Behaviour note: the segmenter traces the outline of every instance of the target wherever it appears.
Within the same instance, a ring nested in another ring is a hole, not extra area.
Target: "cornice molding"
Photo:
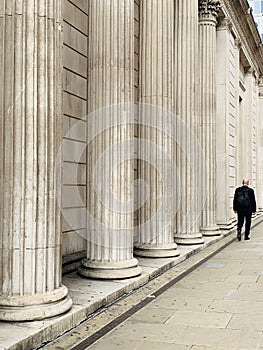
[[[258,80],[258,91],[259,97],[263,97],[263,76],[261,75]]]
[[[245,75],[254,75],[255,73],[255,69],[251,67],[246,67],[244,70]]]
[[[241,41],[239,37],[237,37],[234,39],[235,47],[239,50],[240,50],[242,46],[242,45]]]
[[[221,7],[225,9],[228,17],[231,21],[239,36],[242,46],[248,54],[251,61],[254,62],[255,69],[262,74],[263,72],[263,52],[260,37],[258,33],[251,13],[248,11],[249,7],[246,8],[244,5],[244,1],[240,0],[232,1],[234,0],[221,0]]]
[[[217,30],[226,30],[231,31],[233,26],[232,21],[227,17],[224,18],[218,23]]]

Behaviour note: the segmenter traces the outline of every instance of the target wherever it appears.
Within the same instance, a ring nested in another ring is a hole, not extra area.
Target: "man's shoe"
[[[237,235],[238,242],[239,241],[241,241],[241,230],[238,230]]]
[[[246,236],[245,235],[245,240],[250,240],[250,237]]]

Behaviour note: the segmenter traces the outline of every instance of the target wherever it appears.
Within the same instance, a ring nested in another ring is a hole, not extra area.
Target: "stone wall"
[[[237,153],[238,135],[237,131],[239,98],[238,94],[239,88],[239,47],[231,31],[231,24],[229,20],[225,18],[217,29],[217,59],[216,68],[217,74],[216,78],[217,84],[217,113],[216,124],[217,136],[219,133],[221,138],[217,137],[216,147],[217,159],[217,179],[216,183],[217,195],[217,223],[222,227],[228,227],[232,225],[233,217],[232,202],[233,204],[233,197],[236,185],[237,159]]]
[[[63,35],[64,39],[63,52],[63,126],[64,133],[63,152],[63,187],[62,198],[63,212],[67,218],[70,217],[70,224],[64,217],[62,226],[63,234],[62,238],[63,246],[63,255],[71,254],[80,251],[85,250],[85,241],[82,237],[84,236],[86,229],[85,200],[86,196],[86,157],[84,153],[80,158],[80,153],[86,143],[86,123],[85,119],[87,111],[87,66],[88,44],[88,1],[84,0],[63,0]],[[72,128],[77,122],[77,128]],[[77,196],[79,192],[82,200]]]

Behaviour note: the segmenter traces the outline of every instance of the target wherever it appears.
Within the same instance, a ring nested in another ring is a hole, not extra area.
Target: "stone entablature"
[[[257,74],[263,74],[263,48],[260,36],[257,30],[257,28],[251,12],[249,9],[248,3],[246,1],[246,7],[243,1],[221,0],[221,7],[225,15],[229,18],[233,25],[233,30],[234,34],[238,36],[242,44],[243,51],[248,55],[247,59],[253,64],[255,69],[257,70]]]

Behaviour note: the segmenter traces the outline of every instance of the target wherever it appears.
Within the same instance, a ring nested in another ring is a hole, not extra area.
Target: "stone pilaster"
[[[244,80],[243,75],[240,74],[241,66],[242,44],[241,40],[238,36],[235,40],[235,51],[236,73],[238,76],[237,82],[238,88],[238,94],[237,98],[238,108],[238,118],[235,125],[236,129],[236,136],[237,140],[236,147],[236,168],[235,175],[236,177],[235,186],[234,185],[232,196],[234,196],[234,188],[241,185],[242,181],[243,172],[242,167],[242,129],[239,125],[243,125],[244,120],[244,91],[245,93]]]
[[[255,91],[255,71],[253,67],[246,67],[245,69],[244,82],[245,88],[243,104],[243,116],[242,114],[243,123],[239,125],[240,139],[239,147],[240,163],[240,172],[241,178],[237,180],[241,183],[243,178],[248,178],[250,181],[250,186],[254,186],[255,184],[253,180],[254,176],[255,150],[255,137],[256,127],[255,123],[256,111],[256,103],[257,97]],[[244,129],[244,125],[246,126]]]
[[[257,135],[258,139],[257,146],[257,166],[258,164],[257,173],[257,187],[256,187],[257,205],[258,209],[261,213],[263,210],[263,116],[263,76],[260,76],[259,80],[258,91],[258,122]]]
[[[133,181],[134,177],[133,158],[133,150],[129,141],[134,138],[133,116],[130,104],[133,100],[133,61],[134,50],[133,46],[134,0],[125,1],[119,0],[106,1],[94,0],[89,2],[89,26],[88,83],[88,134],[89,140],[87,152],[87,201],[88,205],[87,212],[87,256],[83,261],[79,271],[82,276],[107,279],[132,277],[140,274],[142,270],[137,266],[138,262],[133,256],[134,220],[133,212],[134,207],[128,208],[128,205],[133,203],[134,199]]]
[[[230,230],[233,226],[233,214],[232,203],[233,189],[236,185],[235,167],[236,159],[236,125],[238,110],[239,70],[239,60],[237,64],[236,57],[237,54],[235,46],[235,40],[231,32],[232,24],[229,18],[224,18],[217,27],[216,54],[217,59],[216,68],[216,133],[221,136],[216,138],[216,221],[221,230]],[[238,63],[238,68],[235,67]]]
[[[216,132],[215,128],[216,112],[216,96],[215,92],[216,88],[216,64],[215,60],[216,56],[216,27],[217,19],[220,3],[216,0],[199,0],[199,39],[200,61],[200,91],[201,99],[200,103],[201,133],[201,141],[206,160],[206,174],[203,176],[208,180],[202,186],[202,191],[205,191],[207,196],[202,213],[202,225],[201,230],[204,235],[219,235],[220,231],[216,223],[216,174],[215,170],[216,160]]]
[[[0,76],[1,80],[0,95],[1,118],[0,123],[1,142],[0,149],[0,186],[1,198],[0,213],[1,217],[0,240],[0,319],[8,321],[21,321],[36,320],[61,314],[69,310],[72,304],[66,288],[61,284],[61,217],[56,197],[61,196],[61,185],[60,174],[56,174],[56,165],[59,170],[62,165],[56,155],[62,140],[61,127],[61,96],[62,88],[61,83],[62,69],[61,52],[62,48],[61,33],[61,12],[60,1],[39,0],[38,5],[32,0],[24,2],[20,1],[7,0],[0,7],[0,51],[1,59]]]
[[[158,1],[154,0],[142,0],[140,6],[141,10],[140,21],[140,121],[139,135],[140,141],[152,143],[153,147],[147,154],[145,147],[140,147],[139,178],[149,186],[148,198],[139,210],[139,225],[138,240],[135,251],[136,255],[154,257],[166,257],[179,255],[173,235],[173,205],[175,198],[171,198],[173,182],[173,166],[168,160],[173,158],[172,151],[172,137],[166,134],[167,123],[172,126],[173,110],[173,87],[174,81],[173,77],[174,27],[174,4],[173,0]],[[159,120],[157,128],[151,127],[144,122],[149,109],[151,109],[152,118]],[[166,156],[160,156],[158,149]],[[138,195],[143,197],[143,191]]]
[[[175,41],[176,45],[175,50],[175,108],[178,118],[181,122],[177,126],[177,141],[184,138],[185,148],[178,144],[175,151],[177,167],[180,173],[179,179],[176,185],[180,200],[180,204],[177,211],[175,229],[175,241],[179,244],[202,244],[204,241],[200,232],[200,224],[199,201],[200,184],[197,179],[198,175],[194,169],[199,168],[194,162],[199,162],[198,157],[193,156],[196,146],[198,127],[198,33],[198,5],[197,1],[175,0]]]

